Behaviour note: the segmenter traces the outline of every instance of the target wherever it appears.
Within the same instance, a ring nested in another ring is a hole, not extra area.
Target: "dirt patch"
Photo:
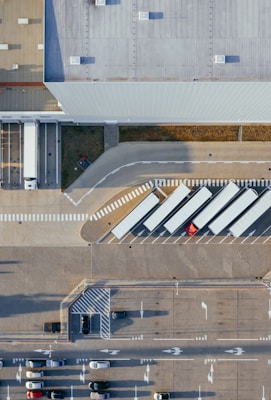
[[[65,189],[80,176],[83,171],[78,164],[81,157],[84,157],[92,163],[104,152],[104,130],[103,126],[62,126],[61,136],[62,134],[62,154],[61,187],[63,191]]]
[[[160,125],[162,126],[134,127],[123,126],[119,128],[119,137],[120,142],[133,141],[238,141],[238,136],[239,126],[187,126],[165,125]]]
[[[270,141],[271,139],[271,126],[243,126],[242,130],[243,130],[242,136],[242,140],[245,141]]]

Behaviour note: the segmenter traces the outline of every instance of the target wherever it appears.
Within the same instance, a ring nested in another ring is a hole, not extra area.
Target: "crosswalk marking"
[[[32,223],[41,222],[47,223],[45,222],[74,222],[78,221],[78,222],[87,220],[89,218],[88,214],[74,214],[76,213],[70,214],[8,214],[0,213],[0,222],[28,222]]]
[[[71,308],[71,314],[100,314],[100,334],[101,338],[106,339],[110,338],[110,289],[104,288],[100,288],[96,289],[86,289],[80,296],[73,304]]]

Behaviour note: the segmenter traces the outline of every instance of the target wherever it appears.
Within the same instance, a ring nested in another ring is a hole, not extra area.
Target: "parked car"
[[[109,368],[110,366],[110,362],[108,361],[100,360],[98,361],[90,361],[89,366],[92,369],[100,369]]]
[[[44,372],[43,371],[39,371],[33,370],[35,371],[29,370],[31,371],[26,371],[26,377],[29,378],[40,378],[44,376]]]
[[[90,399],[99,400],[105,400],[110,398],[110,394],[107,392],[102,393],[98,392],[93,392],[93,390],[90,394]]]
[[[46,360],[40,360],[36,359],[38,360],[26,360],[25,365],[26,367],[31,368],[38,368],[46,366]]]
[[[124,311],[112,311],[111,313],[111,317],[113,320],[118,319],[122,319],[126,317],[126,312]]]
[[[170,398],[170,393],[166,392],[157,392],[155,393],[154,394],[154,400],[169,400]]]
[[[85,314],[81,316],[81,320],[82,332],[84,334],[89,334],[90,332],[90,317],[87,315]]]
[[[109,386],[109,382],[105,381],[95,381],[93,382],[89,382],[89,386],[88,384],[90,390],[95,391],[104,390],[108,388]]]
[[[56,367],[60,367],[65,365],[65,361],[64,359],[60,360],[57,360],[50,359],[46,360],[46,366],[49,367],[53,368]]]
[[[47,398],[52,399],[64,399],[65,395],[64,391],[60,390],[51,390],[53,391],[48,391],[47,394]]]
[[[61,323],[59,322],[47,322],[45,323],[44,324],[44,332],[60,333],[61,331]]]
[[[27,398],[33,399],[38,398],[44,397],[43,396],[43,395],[42,391],[34,391],[31,390],[27,391]]]
[[[42,381],[27,381],[25,385],[27,389],[36,390],[36,389],[40,389],[44,387],[44,382]]]

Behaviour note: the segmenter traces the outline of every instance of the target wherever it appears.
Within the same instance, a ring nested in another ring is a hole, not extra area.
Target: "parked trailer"
[[[240,189],[235,183],[231,182],[227,186],[222,189],[217,195],[192,221],[185,229],[185,230],[189,236],[193,236],[199,229],[201,229],[211,221],[230,201],[239,191]]]
[[[38,142],[39,138],[38,137],[39,127],[37,123],[33,122],[25,122],[24,125],[24,176],[24,186],[25,190],[38,190]]]
[[[199,209],[212,195],[212,194],[206,187],[202,187],[201,189],[197,191],[185,205],[166,222],[164,226],[171,234],[177,230],[180,227]]]
[[[269,190],[263,194],[256,202],[253,206],[251,206],[247,212],[241,217],[229,228],[229,232],[235,237],[239,237],[271,207],[271,191]]]
[[[217,235],[222,231],[246,209],[259,197],[256,191],[252,189],[245,189],[245,191],[228,207],[210,224],[208,226],[209,230],[215,235]]]
[[[190,188],[189,190],[182,182],[179,187],[173,191],[173,193],[160,205],[143,224],[149,231],[151,231],[155,230],[158,226],[183,200],[187,197],[190,192]]]
[[[126,234],[141,220],[159,203],[159,198],[156,194],[151,193],[122,220],[112,231],[113,235],[119,239],[120,239]]]

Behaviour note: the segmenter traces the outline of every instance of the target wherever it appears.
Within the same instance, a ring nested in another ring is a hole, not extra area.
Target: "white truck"
[[[139,222],[159,203],[159,197],[153,193],[150,193],[147,197],[128,214],[112,231],[113,235],[119,240],[126,234]]]
[[[39,125],[35,122],[25,122],[24,125],[24,175],[23,173],[24,179],[24,186],[25,190],[38,190],[38,161],[39,129]]]
[[[150,231],[151,231],[155,230],[158,226],[176,207],[189,195],[190,191],[182,182],[179,187],[176,189],[174,191],[150,216],[147,220],[143,222],[143,225]]]
[[[184,224],[189,218],[193,216],[193,215],[206,201],[212,197],[212,193],[205,187],[202,187],[181,207],[179,211],[172,216],[164,225],[165,229],[171,234],[172,234]]]
[[[206,225],[226,206],[234,197],[239,191],[240,189],[235,183],[231,182],[221,190],[208,204],[191,222],[185,229],[185,230],[189,236],[193,236],[198,230],[203,228]]]
[[[229,228],[229,232],[235,237],[239,237],[254,223],[271,207],[271,190],[269,190],[262,195],[261,195],[259,199],[252,206]]]
[[[217,218],[208,225],[209,230],[215,235],[217,235],[225,229],[229,225],[258,198],[257,192],[253,189],[245,189],[242,194],[227,207]]]

